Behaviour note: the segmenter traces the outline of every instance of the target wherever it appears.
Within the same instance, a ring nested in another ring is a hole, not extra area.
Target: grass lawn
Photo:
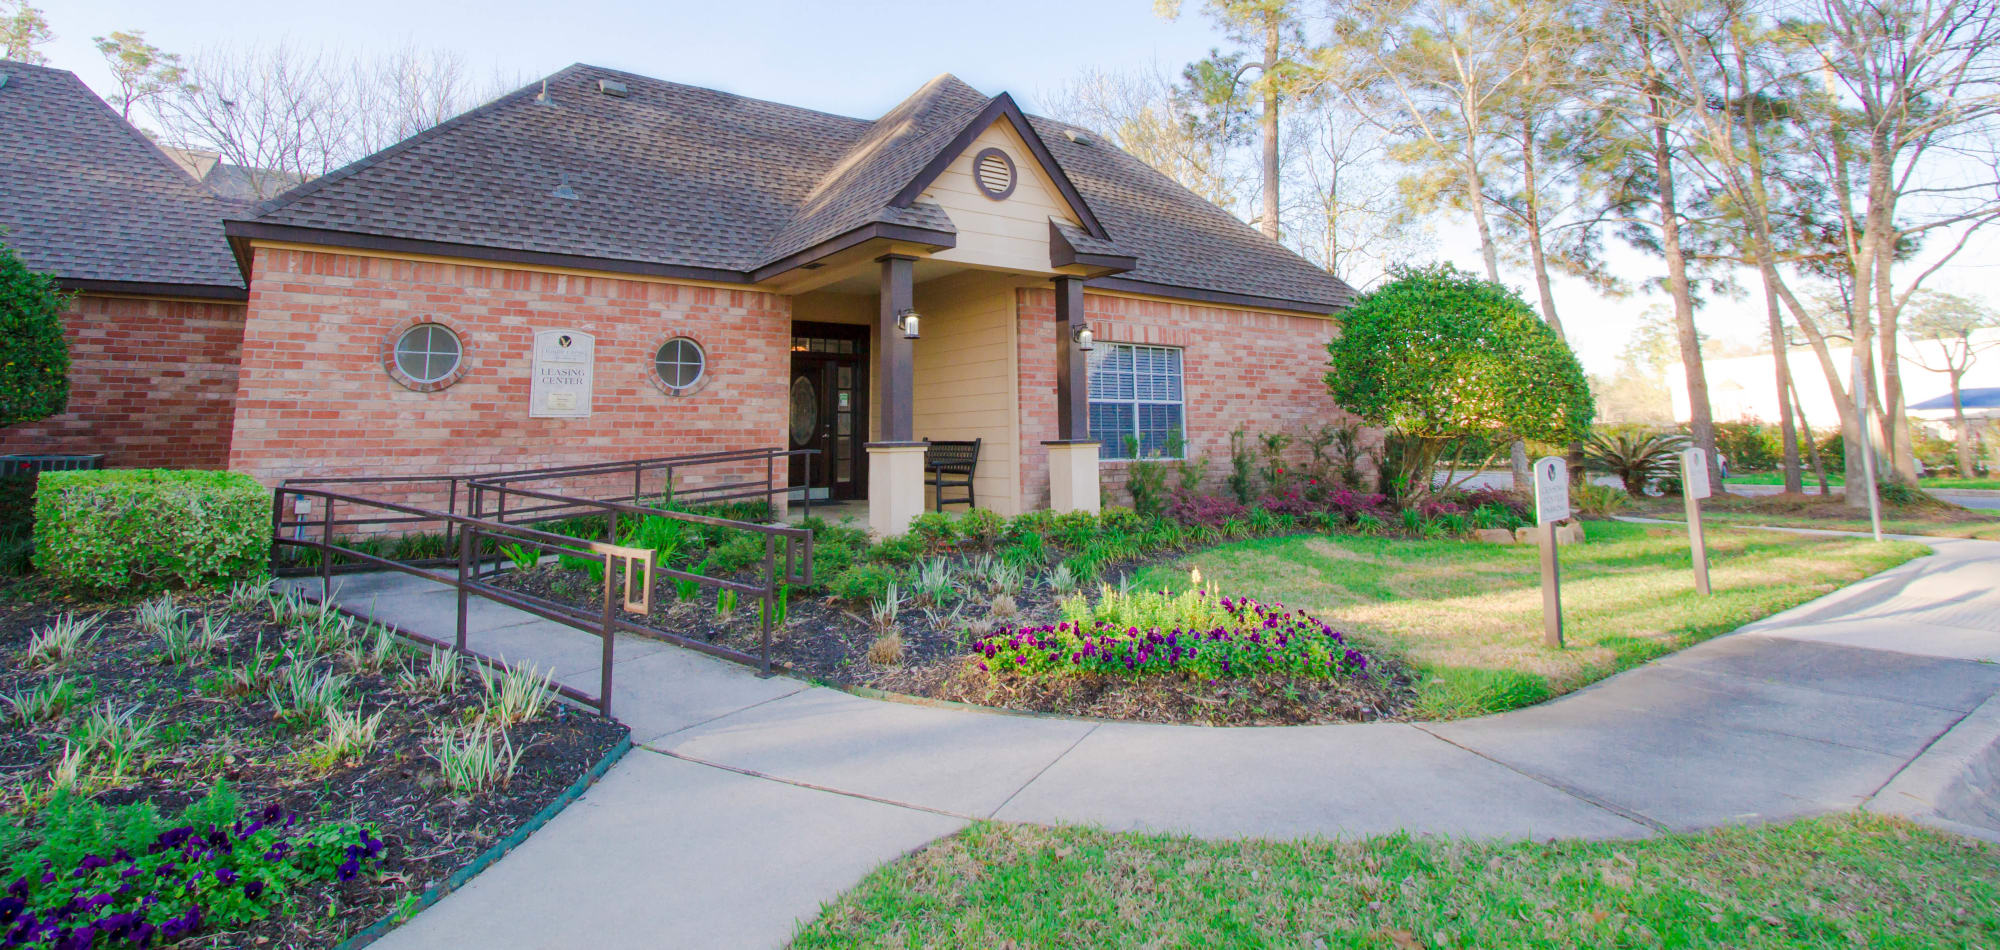
[[[1740,524],[1866,532],[1872,529],[1867,511],[1846,508],[1843,498],[1812,495],[1781,495],[1747,496],[1717,494],[1703,501],[1704,522],[1719,524]],[[2000,540],[2000,512],[1970,509],[1950,504],[1896,505],[1883,503],[1882,511],[1884,533]],[[1683,520],[1685,503],[1678,497],[1649,499],[1628,501],[1620,513]]]
[[[1686,535],[1680,529],[1615,522],[1590,522],[1588,543],[1561,548],[1567,648],[1555,650],[1543,647],[1537,548],[1450,541],[1420,541],[1341,535],[1260,539],[1221,546],[1142,572],[1136,580],[1145,586],[1181,589],[1189,583],[1188,568],[1199,567],[1206,582],[1222,592],[1305,609],[1412,665],[1417,677],[1417,717],[1446,719],[1527,706],[1801,603],[1928,551],[1916,543],[1821,538],[1730,529],[1709,531],[1713,597],[1694,592]]]
[[[1926,489],[1960,489],[2000,491],[2000,478],[1988,477],[1983,478],[1975,477],[1926,476],[1920,479],[1920,486]],[[1753,472],[1728,476],[1724,481],[1729,484],[1764,485],[1783,485],[1783,477],[1781,472]],[[1829,473],[1828,480],[1831,487],[1844,485],[1843,476]],[[1817,479],[1809,470],[1804,477],[1804,484],[1817,487]]]
[[[1298,947],[1309,948],[1716,947],[1971,947],[2000,942],[2000,848],[1884,818],[1845,815],[1772,826],[1725,829],[1637,841],[1482,844],[1396,835],[1355,841],[1207,842],[1185,837],[980,823],[875,872],[797,933],[793,947]]]

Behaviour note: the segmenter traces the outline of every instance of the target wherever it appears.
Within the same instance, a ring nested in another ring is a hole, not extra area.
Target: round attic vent
[[[977,154],[974,163],[974,178],[981,192],[990,199],[998,201],[1009,197],[1016,184],[1015,166],[1010,158],[998,148],[987,148]]]

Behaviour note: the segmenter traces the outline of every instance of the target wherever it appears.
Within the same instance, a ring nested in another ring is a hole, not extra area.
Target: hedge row
[[[139,469],[41,473],[35,499],[35,567],[62,586],[88,593],[147,593],[162,589],[211,586],[262,573],[269,563],[271,492],[247,475],[229,472]]]

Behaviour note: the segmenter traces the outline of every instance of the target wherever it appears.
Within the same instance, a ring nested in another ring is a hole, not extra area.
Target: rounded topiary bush
[[[1448,445],[1463,442],[1498,447],[1515,438],[1562,444],[1584,437],[1595,413],[1593,397],[1577,357],[1517,293],[1447,265],[1392,270],[1392,280],[1338,315],[1343,332],[1328,345],[1330,371],[1324,379],[1336,401],[1370,425],[1386,428],[1406,438],[1412,447],[1397,460],[1406,497],[1427,492],[1433,468]]]
[[[263,573],[269,564],[271,492],[245,474],[211,471],[127,469],[42,473],[36,493],[35,566],[62,586],[81,591],[146,593],[161,589],[212,586]]]

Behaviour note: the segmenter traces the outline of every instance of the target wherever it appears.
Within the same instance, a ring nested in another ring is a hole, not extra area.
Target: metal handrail
[[[666,494],[701,503],[711,503],[742,498],[769,497],[802,490],[803,515],[811,516],[813,463],[819,449],[765,449],[728,450],[631,460],[588,463],[510,471],[478,476],[471,479],[489,485],[504,485],[520,482],[616,475],[630,470],[633,484],[631,499],[636,505],[643,496],[643,485],[646,472],[657,469],[663,471]],[[764,481],[747,480],[680,490],[674,488],[676,471],[732,463],[765,462],[766,472]],[[803,485],[790,485],[788,476],[780,486],[776,470],[778,459],[790,460],[795,457],[804,459]]]
[[[807,528],[749,522],[616,500],[597,499],[512,485],[527,476],[512,472],[489,476],[358,476],[289,479],[273,492],[273,574],[289,573],[279,564],[282,547],[318,550],[322,602],[331,603],[334,556],[363,565],[396,570],[450,586],[458,592],[456,635],[450,644],[405,629],[398,633],[504,667],[504,662],[467,648],[468,597],[473,594],[579,630],[596,630],[604,641],[603,672],[599,695],[594,699],[566,686],[558,691],[608,712],[612,679],[612,642],[620,631],[661,639],[722,658],[757,666],[764,676],[772,673],[773,619],[780,586],[812,584],[813,531]],[[562,516],[520,517],[532,511],[579,510],[606,518],[606,542],[616,542],[620,515],[666,518],[751,532],[764,538],[763,569],[756,583],[696,574],[647,560],[645,578],[656,575],[753,596],[760,605],[761,647],[754,655],[632,621],[613,612],[614,560],[629,549],[524,526]],[[482,540],[505,540],[572,555],[602,557],[605,582],[602,617],[550,599],[494,587],[481,578],[487,555],[481,553]],[[336,543],[337,527],[442,523],[446,537],[457,539],[456,576],[449,576]],[[447,484],[451,510],[444,511],[315,486],[401,485],[425,482]],[[325,507],[317,518],[286,519],[287,499],[319,498]],[[638,463],[610,463],[553,470],[564,477],[580,469],[615,471],[660,460],[642,460]],[[766,450],[725,454],[731,459],[770,459],[794,453]],[[509,495],[542,502],[538,508],[505,510]],[[336,506],[383,513],[375,517],[335,517]],[[490,518],[483,509],[489,493],[498,503]],[[782,573],[777,562],[779,542],[784,544]],[[724,453],[709,453],[703,459],[724,459]],[[470,513],[456,510],[464,497]],[[298,529],[299,537],[287,537],[287,529]],[[677,465],[688,457],[672,457]]]

